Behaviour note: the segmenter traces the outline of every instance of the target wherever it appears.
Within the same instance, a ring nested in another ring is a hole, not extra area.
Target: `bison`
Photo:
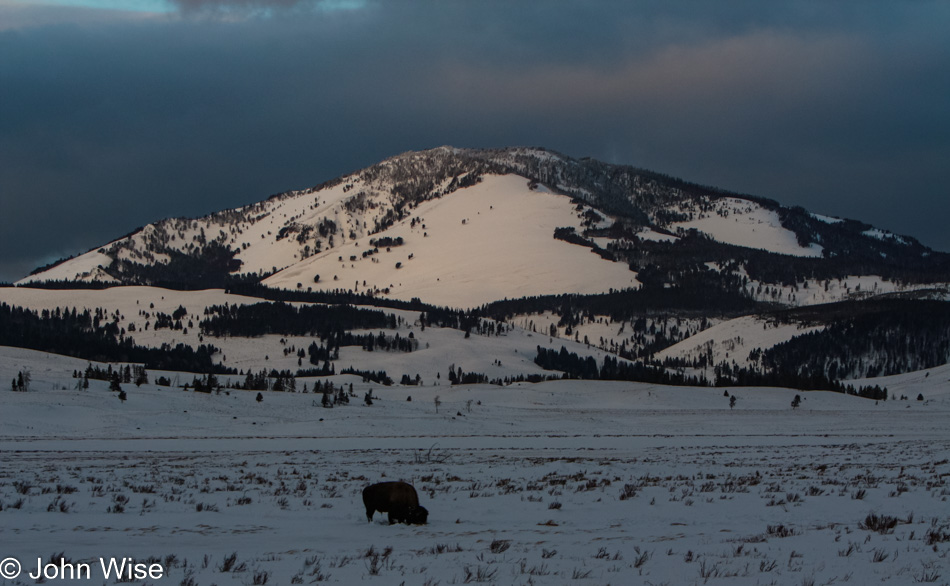
[[[376,511],[388,513],[388,519],[390,524],[401,522],[408,524],[426,524],[428,512],[424,507],[420,506],[417,493],[413,486],[404,482],[397,481],[393,482],[384,482],[371,485],[363,489],[363,501],[366,508],[367,521],[372,522],[373,516]]]

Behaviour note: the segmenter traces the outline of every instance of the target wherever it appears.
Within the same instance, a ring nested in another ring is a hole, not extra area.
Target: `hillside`
[[[638,286],[636,275],[625,264],[605,260],[588,249],[551,237],[557,227],[570,227],[582,231],[584,217],[568,199],[541,188],[531,189],[522,176],[487,176],[478,184],[421,204],[413,210],[411,217],[369,237],[335,247],[291,266],[264,280],[264,285],[293,289],[300,283],[319,288],[313,280],[315,274],[334,287],[350,288],[407,300],[416,297],[435,305],[473,307],[502,298],[567,292],[597,293]],[[400,245],[373,245],[379,242],[395,241]]]
[[[232,307],[267,304],[269,300],[225,293],[221,290],[179,291],[146,287],[115,287],[103,290],[44,290],[21,287],[0,289],[0,302],[40,312],[79,310],[89,310],[102,317],[99,329],[112,328],[124,338],[147,348],[159,349],[180,344],[196,348],[202,344],[211,344],[217,349],[212,358],[213,364],[232,369],[237,373],[265,371],[290,372],[322,366],[323,360],[313,365],[305,352],[302,360],[297,351],[304,352],[318,338],[313,335],[293,335],[275,324],[272,333],[256,335],[211,335],[204,331],[201,322],[208,318],[208,308],[225,305]],[[394,316],[394,324],[371,330],[353,330],[358,334],[384,332],[390,339],[397,335],[417,341],[417,347],[410,352],[378,349],[368,350],[359,344],[340,347],[338,358],[332,360],[336,373],[350,366],[363,371],[384,371],[397,381],[405,374],[414,380],[418,374],[423,385],[450,385],[447,374],[450,366],[469,372],[477,372],[495,380],[521,376],[549,374],[533,362],[537,344],[567,346],[571,351],[594,355],[600,362],[607,353],[567,340],[554,340],[514,327],[496,335],[466,335],[458,329],[437,326],[421,327],[418,313],[401,310],[385,310],[385,314]],[[233,377],[234,382],[243,381],[243,375]]]

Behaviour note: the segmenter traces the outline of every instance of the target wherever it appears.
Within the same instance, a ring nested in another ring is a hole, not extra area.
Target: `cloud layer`
[[[94,247],[160,217],[202,214],[255,201],[279,191],[315,184],[400,152],[446,144],[469,146],[542,145],[570,154],[635,165],[730,189],[766,196],[828,214],[850,216],[917,237],[934,248],[950,249],[941,217],[949,217],[950,151],[950,40],[950,11],[945,3],[735,3],[650,2],[631,7],[615,2],[323,2],[284,0],[262,13],[256,0],[175,0],[178,13],[153,15],[81,10],[48,12],[17,7],[17,24],[0,31],[0,204],[5,218],[15,218],[0,235],[0,280],[14,280],[39,264]],[[0,21],[9,7],[0,0]]]

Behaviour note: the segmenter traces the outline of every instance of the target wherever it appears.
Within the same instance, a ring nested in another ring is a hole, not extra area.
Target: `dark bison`
[[[426,524],[428,512],[424,507],[420,506],[417,493],[413,486],[407,483],[399,481],[392,481],[374,484],[367,487],[363,490],[363,501],[366,508],[367,519],[371,522],[376,511],[388,513],[388,519],[390,524],[401,522],[408,524]]]

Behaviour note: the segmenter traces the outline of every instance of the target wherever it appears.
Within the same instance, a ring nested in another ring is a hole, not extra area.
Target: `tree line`
[[[174,346],[166,343],[158,348],[149,348],[135,344],[131,338],[120,334],[114,322],[100,323],[88,309],[81,311],[45,311],[42,317],[38,312],[0,302],[0,345],[25,348],[100,362],[124,362],[144,364],[147,369],[230,374],[236,370],[214,363],[213,356],[220,351],[211,344],[201,344],[196,349],[181,343]]]
[[[294,306],[283,302],[263,302],[249,305],[215,305],[205,309],[206,318],[198,324],[203,334],[215,336],[230,336],[253,337],[271,334],[313,336],[326,340],[336,334],[356,329],[396,328],[398,324],[395,316],[381,311],[358,308],[348,305],[337,305],[333,306],[317,305]]]
[[[556,370],[564,372],[567,378],[595,380],[618,380],[642,382],[667,385],[708,386],[708,381],[703,377],[694,377],[638,362],[623,361],[611,356],[605,356],[602,365],[598,365],[596,359],[591,356],[582,357],[573,352],[569,352],[563,345],[559,351],[537,346],[537,354],[534,362],[546,370]]]

